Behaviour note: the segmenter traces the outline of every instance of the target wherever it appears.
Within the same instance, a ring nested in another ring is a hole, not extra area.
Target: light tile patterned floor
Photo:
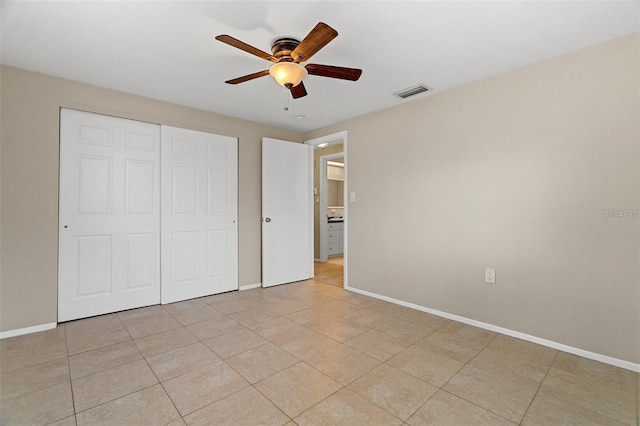
[[[332,425],[516,425],[638,425],[639,374],[345,291],[321,280],[342,279],[322,273],[318,280],[231,293],[160,306],[149,307],[62,324],[57,329],[0,341],[0,425],[79,425],[102,424],[125,425]]]

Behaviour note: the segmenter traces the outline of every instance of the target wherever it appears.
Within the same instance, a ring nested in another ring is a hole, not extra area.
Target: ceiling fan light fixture
[[[278,83],[284,87],[289,88],[297,86],[308,74],[305,67],[295,62],[279,62],[269,67],[269,73]]]

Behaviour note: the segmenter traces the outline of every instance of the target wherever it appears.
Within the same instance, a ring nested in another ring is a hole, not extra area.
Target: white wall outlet
[[[353,192],[350,192],[350,202],[355,202],[356,200],[356,195],[355,191],[351,191]]]
[[[485,283],[491,284],[495,284],[496,283],[495,278],[496,280],[495,269],[493,268],[485,268]]]

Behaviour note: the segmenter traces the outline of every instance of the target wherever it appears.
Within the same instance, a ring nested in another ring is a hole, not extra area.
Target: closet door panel
[[[159,141],[160,131],[159,125],[61,108],[60,133],[60,186],[58,302],[58,321],[64,321],[160,303],[159,249],[160,211]]]
[[[167,126],[162,126],[162,217],[161,222],[162,236],[162,303],[169,303],[238,289],[237,258],[237,138],[228,137]]]

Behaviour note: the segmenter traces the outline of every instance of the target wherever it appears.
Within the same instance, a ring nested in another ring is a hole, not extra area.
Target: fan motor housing
[[[280,60],[290,56],[292,51],[300,44],[299,40],[289,37],[283,37],[275,40],[272,44],[272,53],[274,57]]]

